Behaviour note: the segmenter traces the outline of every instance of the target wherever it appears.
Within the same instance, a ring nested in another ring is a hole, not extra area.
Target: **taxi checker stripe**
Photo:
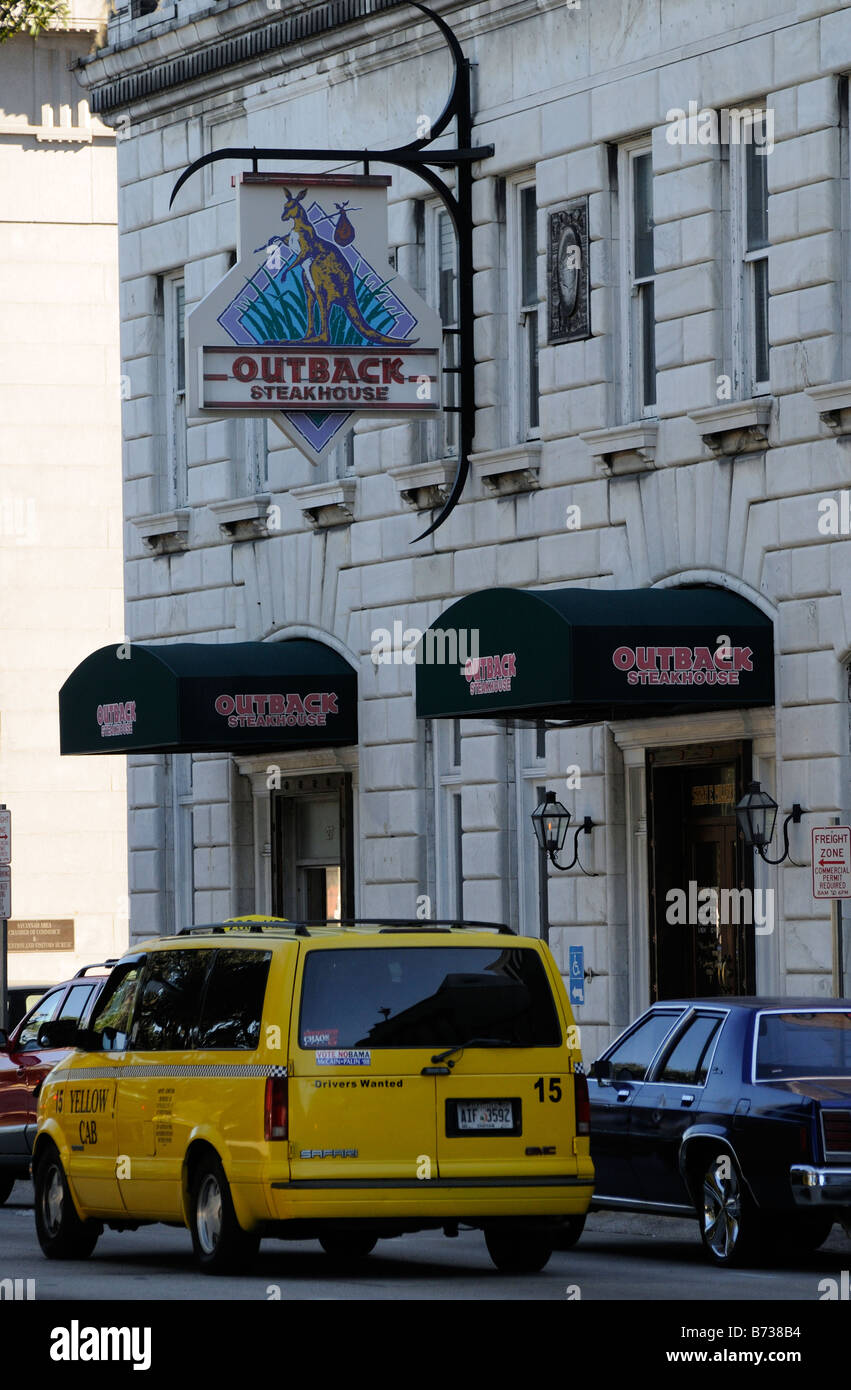
[[[152,1079],[181,1077],[258,1078],[287,1076],[286,1066],[242,1064],[208,1064],[180,1063],[159,1065],[155,1063],[111,1068],[57,1068],[52,1075],[52,1082],[63,1081],[117,1080],[124,1078],[145,1078]]]

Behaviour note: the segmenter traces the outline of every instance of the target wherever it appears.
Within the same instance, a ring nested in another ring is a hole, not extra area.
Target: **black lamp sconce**
[[[769,858],[765,851],[774,834],[778,805],[769,794],[761,789],[759,781],[751,781],[748,790],[736,807],[736,817],[746,845],[755,848],[766,863],[776,865],[784,862],[789,856],[789,823],[799,824],[804,810],[799,803],[793,803],[792,810],[783,822],[784,852],[779,858]]]
[[[581,824],[577,826],[574,837],[574,850],[573,857],[569,864],[560,864],[555,856],[562,850],[571,819],[571,813],[558,801],[553,791],[545,791],[543,800],[531,814],[534,831],[540,848],[546,852],[551,863],[560,871],[568,871],[577,865],[586,876],[598,876],[584,869],[578,859],[578,843],[580,834],[590,835],[594,824],[591,817],[586,815]]]

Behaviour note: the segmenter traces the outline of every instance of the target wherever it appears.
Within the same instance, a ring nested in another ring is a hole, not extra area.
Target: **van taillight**
[[[587,1078],[584,1073],[574,1073],[574,1082],[576,1130],[577,1135],[590,1135],[590,1105]]]
[[[286,1140],[288,1136],[288,1082],[286,1077],[268,1077],[266,1081],[265,1100],[264,1133],[265,1140]]]

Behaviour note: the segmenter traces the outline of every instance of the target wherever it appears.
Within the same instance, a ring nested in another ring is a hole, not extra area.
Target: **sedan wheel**
[[[738,1168],[730,1155],[723,1153],[713,1159],[703,1174],[701,1232],[705,1251],[714,1264],[725,1267],[732,1267],[745,1262],[756,1254],[762,1242],[762,1224],[760,1215],[744,1185]]]

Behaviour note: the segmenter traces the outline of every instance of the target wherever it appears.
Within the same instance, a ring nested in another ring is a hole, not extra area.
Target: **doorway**
[[[755,988],[753,889],[753,855],[747,854],[736,823],[735,808],[751,776],[751,745],[747,741],[714,745],[697,745],[648,751],[647,760],[649,873],[650,879],[650,969],[651,999],[754,994]]]
[[[354,915],[353,886],[354,877],[351,774],[341,773],[286,778],[271,797],[272,859],[272,914],[294,920],[336,920]]]

